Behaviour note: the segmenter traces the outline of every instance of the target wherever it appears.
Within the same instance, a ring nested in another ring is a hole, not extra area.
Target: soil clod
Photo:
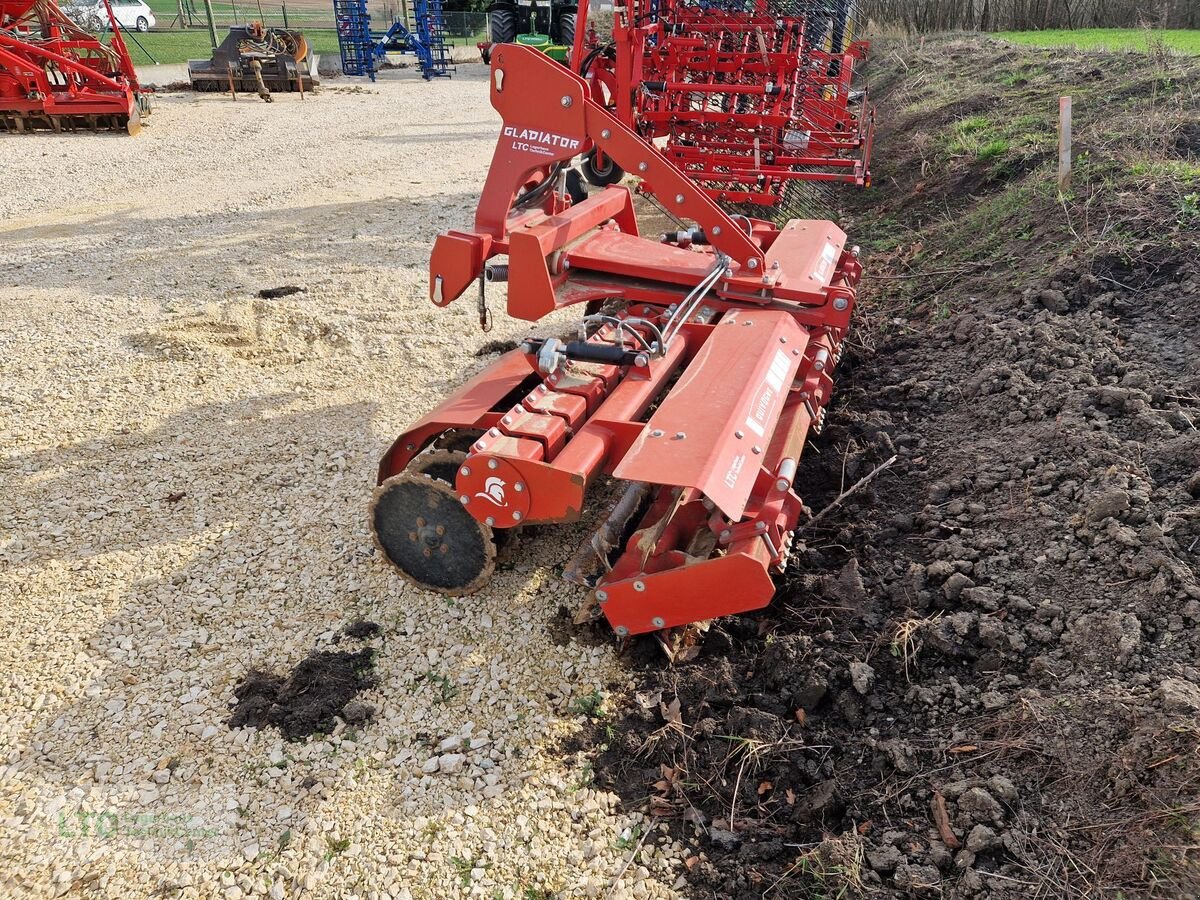
[[[349,724],[360,724],[368,720],[375,710],[371,706],[354,700],[355,695],[374,684],[370,673],[373,651],[365,649],[356,653],[319,651],[312,653],[298,664],[287,677],[259,671],[250,671],[235,688],[236,707],[229,721],[230,727],[277,727],[286,739],[296,741],[315,733],[333,731],[336,716],[343,716]]]

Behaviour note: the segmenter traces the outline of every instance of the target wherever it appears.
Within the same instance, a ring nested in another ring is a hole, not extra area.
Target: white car
[[[122,29],[146,32],[157,23],[152,9],[142,0],[109,0],[115,20]],[[78,25],[89,30],[102,31],[108,28],[109,22],[102,0],[95,0],[95,2],[65,5],[64,10]]]

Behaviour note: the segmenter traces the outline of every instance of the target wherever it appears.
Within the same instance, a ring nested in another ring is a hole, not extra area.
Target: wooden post
[[[212,48],[215,51],[219,45],[211,0],[204,0],[204,6],[210,37]]]
[[[1060,97],[1059,122],[1059,151],[1058,188],[1059,192],[1064,194],[1070,189],[1072,173],[1072,98],[1068,96]]]

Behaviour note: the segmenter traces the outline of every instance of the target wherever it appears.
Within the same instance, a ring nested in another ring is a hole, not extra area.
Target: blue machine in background
[[[371,32],[367,0],[333,0],[343,71],[344,75],[367,76],[374,82],[377,67],[388,51],[410,52],[415,55],[426,81],[436,77],[449,77],[454,69],[446,43],[442,0],[413,0],[412,10],[407,23],[396,19],[385,33]]]

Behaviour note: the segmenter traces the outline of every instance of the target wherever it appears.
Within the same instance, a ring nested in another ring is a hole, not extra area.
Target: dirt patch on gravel
[[[853,206],[848,230],[868,248],[869,289],[828,428],[806,456],[798,482],[816,511],[894,454],[897,463],[802,537],[780,596],[766,612],[717,622],[693,662],[668,669],[648,642],[632,646],[642,688],[620,720],[596,728],[598,781],[661,819],[687,848],[691,895],[704,898],[903,896],[986,897],[1195,896],[1200,880],[1193,849],[1199,829],[1200,587],[1195,576],[1200,544],[1200,239],[1186,195],[1200,174],[1173,167],[1172,107],[1127,108],[1129,81],[1194,78],[1196,65],[1177,60],[1180,71],[1147,74],[1145,61],[1105,57],[1103,81],[1090,77],[1098,60],[1009,51],[1002,66],[989,63],[987,44],[954,45],[944,54],[927,44],[920,52],[901,48],[883,76],[882,119],[903,123],[881,135],[875,193]],[[1042,154],[1063,78],[1077,69],[1089,111],[1077,131],[1097,148],[1082,164],[1074,194],[1060,202]],[[930,127],[929,109],[955,109]],[[953,57],[972,61],[971,73],[953,69]],[[1023,138],[1003,130],[1024,117]],[[969,98],[998,96],[994,109]]]
[[[299,663],[286,677],[260,671],[250,671],[235,688],[236,707],[229,721],[230,728],[275,726],[289,741],[299,740],[318,732],[329,733],[335,729],[337,717],[349,724],[361,724],[370,719],[374,711],[371,706],[354,699],[358,693],[373,686],[375,682],[371,674],[373,650],[368,648],[360,651],[314,652]]]

